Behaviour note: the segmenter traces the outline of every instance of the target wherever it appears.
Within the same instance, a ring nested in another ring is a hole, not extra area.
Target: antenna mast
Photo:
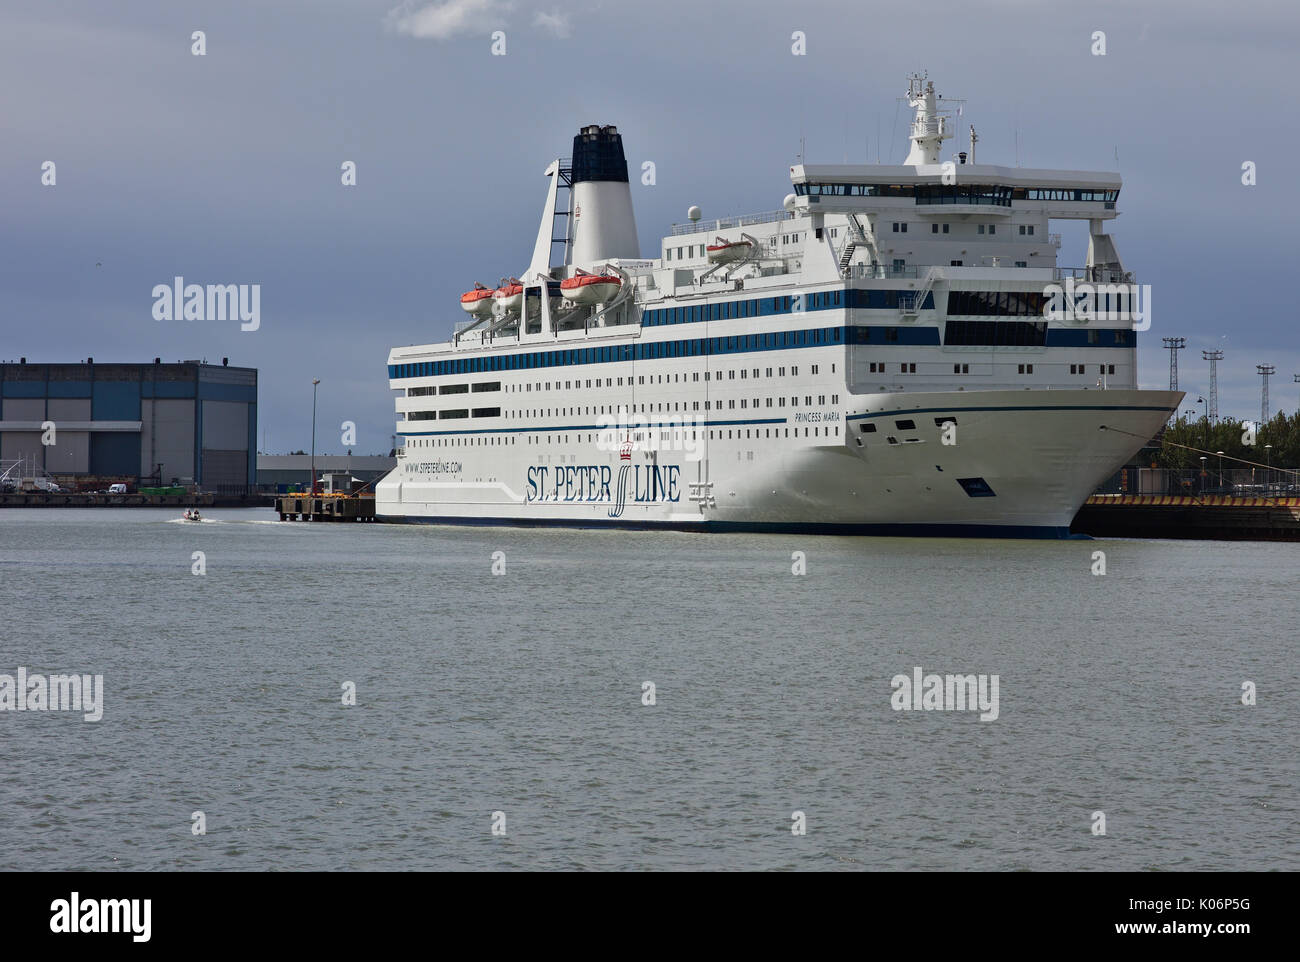
[[[1225,354],[1220,350],[1202,351],[1203,359],[1210,362],[1210,380],[1209,407],[1208,416],[1211,421],[1218,421],[1217,362],[1223,360]]]
[[[1170,363],[1169,390],[1174,391],[1178,390],[1178,372],[1177,351],[1186,348],[1186,339],[1181,337],[1164,337],[1163,341],[1166,347],[1170,352]]]
[[[1269,419],[1268,377],[1276,371],[1275,366],[1271,365],[1257,365],[1257,373],[1261,374],[1262,380],[1261,411],[1260,426],[1262,427]]]

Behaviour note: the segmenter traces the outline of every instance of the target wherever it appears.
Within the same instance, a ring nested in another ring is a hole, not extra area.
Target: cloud
[[[386,24],[397,32],[421,39],[446,40],[463,33],[483,33],[500,26],[502,16],[513,8],[513,3],[502,0],[446,0],[440,3],[430,3],[417,7],[414,0],[404,0],[399,6],[390,10],[386,18]]]
[[[562,13],[557,9],[549,13],[545,11],[537,11],[533,21],[534,26],[548,30],[559,38],[567,38],[571,36],[571,29],[568,15]]]

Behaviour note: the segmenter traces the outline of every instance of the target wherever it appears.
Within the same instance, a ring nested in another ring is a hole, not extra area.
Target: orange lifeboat
[[[621,287],[621,280],[614,276],[593,274],[577,269],[574,276],[562,281],[560,285],[561,296],[576,304],[595,304],[606,303],[616,295]]]
[[[493,290],[480,283],[476,283],[474,290],[462,294],[460,300],[462,309],[473,315],[480,316],[491,312]]]
[[[491,295],[494,306],[498,301],[502,307],[493,309],[516,314],[522,306],[523,296],[523,286],[519,279],[511,277],[508,282],[503,281],[501,286],[496,289]]]
[[[748,241],[728,242],[725,238],[717,237],[715,245],[707,246],[707,260],[712,263],[727,263],[742,260],[750,254],[753,245]]]

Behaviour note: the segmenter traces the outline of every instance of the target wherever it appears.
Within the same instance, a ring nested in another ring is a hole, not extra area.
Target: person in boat
[[[201,520],[200,513],[197,508],[192,511],[191,520],[197,521]]]

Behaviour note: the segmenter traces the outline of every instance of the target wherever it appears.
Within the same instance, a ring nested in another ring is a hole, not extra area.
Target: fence
[[[1220,468],[1216,458],[1209,458],[1204,468],[1172,469],[1146,468],[1126,468],[1118,472],[1096,489],[1096,494],[1185,495],[1236,495],[1245,497],[1294,496],[1300,494],[1300,473],[1297,469],[1271,468]]]

